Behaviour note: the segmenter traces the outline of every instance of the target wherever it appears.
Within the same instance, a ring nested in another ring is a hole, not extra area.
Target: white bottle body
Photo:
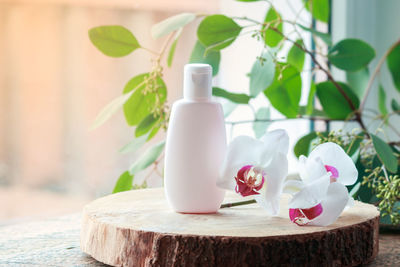
[[[216,183],[226,150],[226,136],[223,112],[221,104],[211,101],[192,101],[183,99],[174,103],[172,108],[166,142],[164,183],[166,196],[170,205],[176,212],[187,213],[215,213],[219,208],[223,200],[225,191],[217,187]]]

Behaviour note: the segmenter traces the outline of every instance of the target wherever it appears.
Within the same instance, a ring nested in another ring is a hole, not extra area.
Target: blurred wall
[[[152,40],[150,34],[151,25],[167,17],[180,12],[212,12],[217,9],[217,1],[208,0],[204,1],[166,1],[158,0],[138,1],[112,0],[0,0],[0,184],[9,185],[17,185],[88,194],[93,196],[109,193],[119,175],[129,167],[137,155],[122,155],[118,153],[119,148],[129,142],[133,136],[133,129],[126,126],[122,112],[120,112],[99,129],[88,131],[89,126],[99,111],[114,98],[120,95],[125,84],[132,76],[151,70],[150,54],[142,50],[137,50],[132,54],[123,58],[110,58],[102,54],[90,43],[87,32],[91,27],[109,24],[120,24],[130,29],[144,46],[158,50],[163,40],[159,41]],[[186,63],[195,40],[195,23],[185,30],[178,44],[173,67],[167,70],[165,78],[168,86],[170,103],[180,95],[181,90],[182,66]]]

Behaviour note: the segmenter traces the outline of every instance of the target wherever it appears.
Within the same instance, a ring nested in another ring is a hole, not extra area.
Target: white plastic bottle
[[[226,149],[226,136],[223,112],[220,104],[211,100],[211,92],[212,67],[207,64],[187,64],[184,69],[184,98],[175,102],[172,107],[166,143],[164,183],[167,200],[172,209],[181,213],[215,213],[222,203],[225,191],[216,186],[216,182]]]

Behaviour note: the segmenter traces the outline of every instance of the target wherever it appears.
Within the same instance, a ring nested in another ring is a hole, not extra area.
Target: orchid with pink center
[[[289,216],[292,221],[299,225],[307,225],[305,224],[325,226],[334,222],[340,215],[346,206],[353,203],[353,199],[349,197],[347,189],[344,185],[352,185],[357,181],[358,174],[357,170],[352,160],[339,145],[329,142],[317,146],[310,154],[308,158],[304,156],[300,156],[299,163],[299,172],[301,180],[290,180],[285,183],[285,192],[295,194],[289,203]]]
[[[308,158],[302,155],[299,157],[299,172],[303,180],[308,181],[314,180],[329,172],[331,173],[330,182],[338,182],[344,185],[351,185],[355,183],[358,176],[358,172],[352,160],[340,146],[332,142],[328,142],[317,146],[310,154]]]
[[[246,136],[240,136],[234,139],[230,144],[223,164],[221,170],[221,174],[217,184],[219,187],[230,190],[234,190],[243,197],[248,196],[254,196],[254,198],[270,215],[276,215],[279,211],[279,200],[283,186],[283,182],[288,172],[288,163],[287,159],[288,145],[288,136],[285,130],[274,130],[267,133],[259,140]]]

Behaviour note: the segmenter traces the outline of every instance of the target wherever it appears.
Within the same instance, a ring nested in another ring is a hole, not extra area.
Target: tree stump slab
[[[280,216],[270,217],[256,204],[220,209],[218,213],[201,215],[176,213],[169,208],[162,188],[129,191],[111,195],[98,199],[87,205],[83,212],[81,234],[81,250],[101,262],[115,266],[290,266],[357,266],[371,262],[376,256],[378,252],[379,222],[379,212],[374,206],[356,201],[353,207],[345,211],[335,223],[327,227],[304,226],[300,227],[289,221],[287,205],[290,196],[282,195]],[[228,192],[225,197],[224,203],[247,200],[236,194]]]

